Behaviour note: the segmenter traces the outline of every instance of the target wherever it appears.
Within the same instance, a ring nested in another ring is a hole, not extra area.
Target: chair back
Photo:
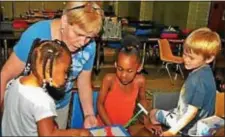
[[[73,92],[72,101],[71,115],[70,128],[83,128],[84,122],[84,116],[81,104],[79,97],[79,95],[77,91],[75,92]],[[93,91],[93,106],[95,115],[97,115],[97,103],[98,91]]]
[[[224,117],[224,97],[225,93],[223,92],[218,92],[217,90],[216,96],[215,111],[215,115],[222,117]]]
[[[167,60],[172,58],[173,56],[169,42],[167,39],[159,39],[158,41],[160,53],[160,57],[162,61],[167,61]]]

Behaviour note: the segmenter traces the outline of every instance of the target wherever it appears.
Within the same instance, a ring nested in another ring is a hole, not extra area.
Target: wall
[[[140,2],[138,1],[120,1],[116,3],[118,5],[114,5],[114,6],[116,10],[116,12],[115,12],[118,17],[130,17],[134,19],[138,19],[137,20],[139,19],[140,7]]]
[[[195,29],[196,28],[207,26],[208,22],[208,18],[210,9],[210,6],[211,2],[200,2],[192,1],[194,2],[189,2],[189,8],[187,22],[187,28]]]
[[[21,14],[24,15],[26,14],[24,13],[30,9],[36,9],[40,10],[44,9],[55,10],[62,9],[64,6],[65,2],[61,1],[47,1],[43,2],[39,1],[13,1],[15,2],[9,1],[1,1],[1,8],[4,7],[3,12],[4,16],[10,18],[8,19],[12,19],[14,15],[14,17],[20,17]]]
[[[118,8],[117,6],[118,9],[118,13],[116,15],[119,17],[127,17],[129,14],[128,9],[129,9],[128,5],[129,7],[129,1],[121,1],[117,2],[118,6],[117,4]]]
[[[3,15],[3,17],[12,18],[12,2],[8,1],[6,2],[2,2],[1,0],[1,11]]]
[[[128,16],[134,19],[138,19],[137,20],[139,19],[140,11],[140,5],[141,5],[140,1],[130,1],[128,7],[129,7],[128,10]]]
[[[139,18],[141,20],[153,20],[153,8],[154,2],[152,1],[141,1],[140,9],[140,13]]]
[[[208,17],[210,6],[210,1],[206,2],[202,2],[190,1],[192,2],[184,1],[175,1],[171,2],[167,1],[129,1],[113,1],[109,2],[103,2],[103,5],[108,4],[113,4],[115,11],[116,15],[120,17],[127,17],[129,16],[135,19],[144,20],[153,20],[160,23],[167,25],[176,25],[181,27],[179,28],[195,28],[205,26],[207,26],[208,21]],[[31,5],[31,1],[26,1],[22,2],[14,2],[14,17],[18,17],[23,14],[29,9],[41,9],[46,8],[54,10],[61,9],[64,7],[65,2],[61,1],[45,1],[47,2],[36,1],[35,3],[33,0]],[[5,9],[3,14],[11,19],[13,17],[12,8],[12,1],[1,1],[1,6]]]
[[[189,7],[189,2],[187,1],[178,2],[180,1],[173,2],[163,1],[157,2],[159,1],[155,2],[154,1],[153,10],[153,20],[160,23],[167,25],[171,25],[180,26],[180,28],[185,28],[187,23],[187,19]]]

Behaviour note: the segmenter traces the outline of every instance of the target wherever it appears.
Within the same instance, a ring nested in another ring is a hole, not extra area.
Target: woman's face
[[[95,37],[95,34],[89,33],[86,32],[77,25],[75,23],[74,25],[66,24],[64,29],[62,33],[62,40],[66,43],[68,47],[71,52],[75,52],[79,49],[86,45],[91,39]]]

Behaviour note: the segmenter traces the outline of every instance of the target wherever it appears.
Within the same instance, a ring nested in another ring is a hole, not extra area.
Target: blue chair
[[[72,98],[71,118],[70,123],[70,128],[83,128],[84,121],[84,117],[82,108],[81,103],[80,101],[78,92],[74,92]],[[93,98],[94,112],[96,116],[97,114],[97,103],[98,91],[93,91]]]

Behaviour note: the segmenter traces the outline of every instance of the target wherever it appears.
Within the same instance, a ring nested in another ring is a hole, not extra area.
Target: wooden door
[[[214,31],[223,31],[224,33],[225,29],[225,1],[212,1],[210,11],[208,23],[208,27],[212,29]]]

